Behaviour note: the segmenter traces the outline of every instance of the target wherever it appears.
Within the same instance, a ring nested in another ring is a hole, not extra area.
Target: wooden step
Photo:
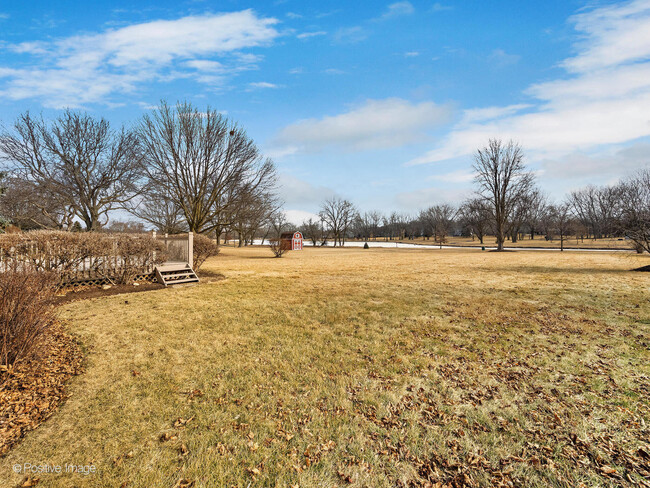
[[[188,279],[178,280],[171,281],[166,283],[166,287],[167,286],[184,283],[195,282],[195,283],[200,281],[199,280],[198,278],[192,278]]]
[[[194,282],[199,282],[199,278],[188,263],[167,263],[160,266],[156,266],[155,270],[157,279],[157,281],[165,286],[176,284]]]
[[[196,277],[195,273],[190,270],[188,270],[188,271],[184,273],[170,274],[162,274],[166,281],[167,280],[183,277],[189,277],[196,278]]]

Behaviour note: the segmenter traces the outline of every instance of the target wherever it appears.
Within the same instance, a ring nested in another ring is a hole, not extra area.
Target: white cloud
[[[335,42],[340,43],[357,43],[365,40],[368,36],[366,32],[362,27],[358,26],[354,26],[352,27],[346,27],[338,29],[335,33],[333,37]]]
[[[409,165],[436,162],[469,155],[482,146],[492,137],[511,138],[520,142],[531,157],[537,160],[550,159],[560,160],[569,154],[590,151],[610,145],[627,143],[650,135],[650,0],[638,0],[632,2],[599,8],[573,17],[571,20],[582,37],[576,45],[577,54],[561,64],[567,71],[567,77],[535,84],[529,87],[525,93],[535,98],[535,103],[529,104],[466,110],[461,120],[436,148],[408,162]]]
[[[517,63],[521,58],[521,56],[514,54],[510,54],[506,52],[502,49],[496,49],[491,52],[489,59],[490,61],[499,67],[503,67]]]
[[[618,177],[632,173],[637,170],[647,167],[650,163],[650,143],[638,143],[629,147],[618,148],[594,155],[576,152],[558,159],[549,159],[541,161],[541,169],[544,179],[559,179],[589,177],[594,174],[602,176]]]
[[[381,19],[387,19],[399,16],[414,14],[415,10],[412,4],[408,1],[399,1],[389,5],[387,11],[382,15]]]
[[[286,173],[281,173],[278,179],[279,195],[287,207],[317,208],[322,202],[337,195],[335,191],[327,187],[314,185]]]
[[[327,34],[327,32],[323,31],[316,31],[312,32],[307,32],[296,35],[298,39],[306,39],[314,37],[323,36]]]
[[[437,12],[448,11],[453,9],[453,7],[441,4],[442,3],[437,2],[432,6],[431,11],[433,12]]]
[[[284,213],[287,221],[292,224],[296,226],[300,226],[304,222],[311,218],[314,222],[320,222],[320,217],[314,213],[301,210],[285,210]]]
[[[635,61],[647,61],[650,56],[650,32],[649,28],[650,10],[650,3],[646,0],[637,0],[629,2],[608,6],[574,16],[571,20],[575,23],[576,29],[584,34],[584,40],[577,45],[578,53],[575,57],[567,59],[563,64],[569,71],[581,73],[609,67]]]
[[[276,136],[275,144],[280,147],[293,146],[304,152],[315,152],[329,146],[333,146],[350,151],[367,150],[400,146],[421,140],[426,137],[426,131],[447,122],[451,116],[451,107],[438,105],[431,102],[424,102],[417,104],[398,98],[390,98],[381,100],[368,100],[362,105],[342,114],[315,119],[304,119],[286,127]]]
[[[253,82],[248,84],[251,89],[272,89],[279,88],[279,85],[273,83],[267,82]]]
[[[202,71],[222,71],[221,63],[210,58],[231,56],[229,69],[239,70],[245,65],[258,61],[260,57],[239,53],[242,49],[267,45],[280,34],[274,27],[276,19],[259,17],[251,9],[238,12],[191,16],[173,20],[158,20],[105,31],[97,34],[78,35],[46,42],[29,42],[8,46],[14,52],[30,56],[20,67],[13,66],[11,72],[3,71],[5,82],[0,85],[0,95],[13,99],[38,98],[48,107],[79,106],[86,103],[109,102],[111,94],[133,92],[144,82],[190,77],[189,73],[177,70],[177,61],[185,61],[185,66]],[[217,78],[207,77],[204,82],[214,82]]]
[[[450,183],[468,183],[474,180],[475,176],[475,173],[465,170],[458,170],[451,172],[432,176],[427,179],[433,181],[438,181]]]
[[[419,56],[420,53],[416,51],[405,52],[404,55],[406,57],[415,57]]]

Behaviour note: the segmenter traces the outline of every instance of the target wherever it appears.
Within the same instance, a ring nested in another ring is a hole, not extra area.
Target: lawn
[[[650,274],[628,271],[650,263],[650,258],[629,253],[547,252],[490,253],[478,250],[308,249],[275,260],[267,248],[226,249],[203,267],[226,278],[193,286],[77,301],[60,306],[60,317],[66,329],[80,340],[86,353],[85,372],[70,382],[71,396],[60,410],[0,460],[0,486],[15,486],[25,475],[11,472],[14,464],[94,465],[95,474],[40,474],[40,486],[126,487],[329,486],[616,486],[650,482]]]

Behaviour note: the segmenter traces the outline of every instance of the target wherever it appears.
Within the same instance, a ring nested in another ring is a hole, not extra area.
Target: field
[[[387,486],[633,486],[650,485],[650,274],[628,271],[650,263],[648,257],[631,253],[483,252],[479,250],[307,249],[275,260],[265,248],[224,248],[221,255],[206,262],[205,271],[224,276],[199,285],[78,301],[61,305],[60,317],[67,330],[78,338],[86,353],[85,372],[70,382],[71,396],[59,411],[0,460],[0,486],[15,486],[25,475],[11,471],[14,465],[34,464],[95,466],[95,474],[35,474],[44,487]]]

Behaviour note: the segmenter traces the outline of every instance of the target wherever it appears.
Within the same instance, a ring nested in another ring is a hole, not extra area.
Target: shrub
[[[133,281],[136,276],[144,270],[164,262],[166,258],[166,251],[163,243],[149,235],[128,235],[124,234],[111,237],[115,243],[117,260],[121,264],[115,268],[116,272],[115,277],[118,283],[122,284],[126,284]]]
[[[289,247],[283,239],[276,238],[269,240],[269,246],[275,257],[280,258],[287,252],[290,250],[290,244]]]
[[[54,294],[54,286],[55,280],[52,274],[35,272],[31,270],[21,270],[11,269],[0,273],[0,366],[10,367],[18,361],[23,360],[36,353],[42,343],[44,337],[54,320],[53,308],[51,304]]]
[[[3,234],[0,238],[0,257],[3,261],[2,266],[6,266],[36,271],[56,273],[61,283],[91,276],[115,278],[119,283],[127,283],[138,274],[147,272],[151,267],[164,261],[166,257],[164,244],[148,235],[108,234],[89,232],[78,233],[59,231],[34,231],[29,233],[15,234]]]
[[[194,270],[198,271],[203,264],[209,257],[216,256],[219,252],[219,247],[213,239],[201,234],[194,234],[193,249]]]

